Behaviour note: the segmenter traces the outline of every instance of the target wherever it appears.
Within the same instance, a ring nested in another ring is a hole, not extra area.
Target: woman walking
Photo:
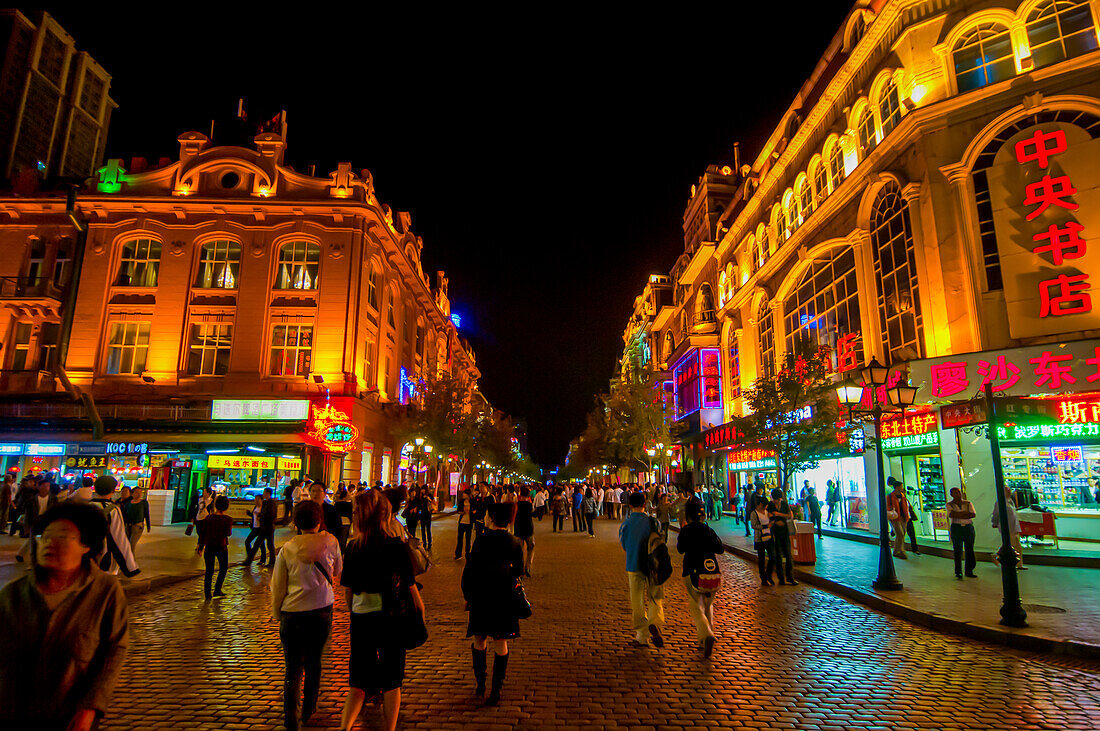
[[[402,636],[399,623],[392,613],[396,605],[410,603],[423,617],[424,607],[415,579],[409,552],[403,541],[404,531],[393,517],[391,502],[377,490],[358,493],[353,502],[353,521],[357,536],[347,544],[341,583],[346,589],[350,618],[349,690],[343,709],[340,729],[351,730],[367,696],[381,693],[385,728],[394,731],[398,720],[406,656],[406,637]]]
[[[293,521],[300,533],[284,544],[276,559],[271,580],[271,597],[273,616],[279,624],[285,664],[284,693],[284,718],[287,731],[295,731],[299,728],[298,707],[299,690],[303,675],[305,679],[301,722],[307,722],[316,709],[321,677],[321,657],[331,631],[334,598],[333,579],[342,573],[341,553],[337,539],[329,533],[321,531],[323,512],[320,505],[311,500],[299,503],[294,510]]]
[[[762,586],[773,586],[771,577],[777,563],[775,548],[771,533],[768,503],[763,500],[758,500],[749,515],[749,523],[753,529],[754,541],[754,546],[757,552],[760,577]]]
[[[557,488],[551,502],[552,526],[552,532],[564,532],[564,524],[565,514],[567,510],[567,500],[561,488]]]
[[[496,641],[491,691],[484,705],[494,706],[498,703],[507,669],[509,655],[508,640],[519,636],[519,619],[515,603],[515,591],[518,580],[523,573],[523,556],[520,541],[507,531],[511,514],[510,505],[495,505],[490,509],[491,527],[475,543],[464,568],[461,584],[469,613],[467,636],[473,638],[472,654],[477,696],[484,696],[487,667],[487,642],[489,637]]]
[[[705,508],[700,499],[692,498],[687,503],[685,509],[686,522],[678,535],[676,547],[678,552],[684,555],[683,566],[683,581],[690,599],[689,610],[692,616],[704,657],[710,657],[715,640],[713,629],[713,606],[715,586],[709,588],[704,584],[714,581],[714,577],[720,577],[720,571],[715,556],[724,552],[724,546],[714,530],[704,522]]]
[[[228,566],[228,540],[231,534],[233,522],[231,517],[225,514],[229,507],[228,497],[221,495],[214,500],[214,513],[204,519],[205,529],[200,532],[199,543],[196,553],[202,553],[205,561],[204,595],[206,599],[224,596],[222,589]],[[218,567],[218,573],[214,591],[211,593],[211,584],[216,560]]]
[[[456,561],[468,555],[471,548],[471,540],[473,528],[473,510],[471,493],[469,488],[464,488],[459,496],[456,511],[459,515],[457,540],[454,557]]]
[[[584,523],[590,537],[595,538],[594,531],[594,522],[596,518],[598,508],[596,500],[594,496],[593,489],[590,487],[586,489],[584,500],[582,500],[582,508]]]
[[[148,502],[145,498],[145,488],[133,488],[129,502],[120,508],[123,516],[127,535],[131,548],[131,552],[136,556],[136,549],[142,535],[147,531],[151,532],[151,522]]]
[[[432,519],[438,503],[431,488],[427,486],[423,486],[420,490],[418,501],[419,503],[418,515],[420,524],[422,541],[426,549],[430,551],[432,548]]]

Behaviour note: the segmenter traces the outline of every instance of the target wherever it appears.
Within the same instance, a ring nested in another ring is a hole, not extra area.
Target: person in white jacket
[[[301,721],[306,722],[316,709],[321,677],[321,657],[331,631],[334,596],[333,583],[342,572],[342,557],[337,539],[329,533],[321,531],[323,515],[320,504],[306,499],[295,506],[293,517],[294,523],[301,533],[282,545],[276,559],[270,584],[273,616],[280,624],[280,638],[283,645],[285,662],[284,705],[285,726],[288,731],[299,729],[298,706],[299,689],[304,671],[305,682]]]
[[[111,475],[100,475],[94,482],[95,495],[90,502],[102,510],[108,522],[108,532],[104,547],[96,560],[101,569],[111,574],[117,574],[120,570],[127,577],[132,577],[141,571],[134,556],[129,540],[123,517],[117,504],[111,499],[117,488],[118,480]]]

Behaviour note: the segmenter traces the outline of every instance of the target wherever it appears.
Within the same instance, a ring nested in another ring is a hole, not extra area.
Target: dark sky
[[[797,0],[791,2],[729,3],[723,12],[688,5],[653,16],[625,4],[617,15],[594,10],[597,4],[480,11],[465,3],[451,16],[424,9],[408,17],[384,16],[361,8],[332,11],[330,3],[296,4],[292,12],[277,4],[168,6],[89,3],[49,11],[113,75],[112,96],[119,105],[112,120],[108,156],[176,157],[178,134],[232,116],[242,95],[253,120],[288,109],[288,162],[302,172],[315,162],[320,176],[344,161],[371,169],[380,200],[412,214],[413,230],[425,239],[425,270],[447,270],[452,301],[479,358],[482,390],[496,407],[528,421],[530,451],[547,467],[563,460],[568,441],[580,431],[595,393],[606,388],[622,348],[621,335],[634,300],[650,273],[666,273],[682,249],[681,216],[691,186],[709,163],[729,163],[734,141],[742,141],[742,159],[751,161],[853,5],[841,0]]]

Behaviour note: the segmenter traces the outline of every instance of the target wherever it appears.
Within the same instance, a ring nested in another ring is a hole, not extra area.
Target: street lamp
[[[863,386],[848,382],[841,383],[835,389],[840,403],[847,407],[850,420],[858,415],[858,408],[865,388],[872,389],[872,408],[870,412],[873,418],[878,444],[876,450],[876,462],[878,481],[878,508],[880,528],[880,543],[878,577],[872,584],[873,588],[881,590],[900,590],[903,586],[896,576],[889,536],[889,524],[887,519],[884,458],[881,441],[883,405],[873,396],[876,389],[888,383],[890,367],[882,365],[874,357],[862,370]],[[888,389],[888,399],[892,405],[903,410],[913,404],[918,389],[907,384],[900,384]]]

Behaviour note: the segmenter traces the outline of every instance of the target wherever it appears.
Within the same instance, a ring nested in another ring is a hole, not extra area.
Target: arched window
[[[667,363],[671,357],[675,347],[674,337],[671,330],[671,329],[665,331],[662,352],[662,361]]]
[[[760,376],[770,376],[774,374],[774,331],[771,312],[766,301],[761,303],[757,316],[760,351]]]
[[[797,204],[793,190],[788,189],[783,196],[783,223],[785,231],[785,238],[789,238],[797,229],[800,222],[798,218]]]
[[[137,239],[126,242],[122,247],[119,270],[116,282],[120,286],[143,287],[156,287],[158,281],[159,265],[161,254],[161,242],[149,239]]]
[[[1039,68],[1077,56],[1097,48],[1097,37],[1088,0],[1047,0],[1034,8],[1027,17],[1026,30],[1034,68]]]
[[[770,253],[769,236],[769,227],[763,224],[759,224],[757,230],[755,240],[754,263],[755,269],[758,270],[763,267]]]
[[[207,288],[237,289],[238,279],[241,252],[239,243],[227,240],[208,241],[202,245],[196,287]]]
[[[870,107],[866,106],[860,114],[857,126],[857,131],[862,158],[867,156],[876,146],[878,141],[875,125],[874,115]]]
[[[774,236],[769,241],[770,247],[767,256],[771,256],[786,239],[789,233],[786,228],[782,205],[778,203],[772,209],[770,221],[771,227],[774,232]]]
[[[369,306],[377,312],[380,307],[379,299],[380,291],[380,277],[381,273],[377,265],[373,263],[370,266],[370,270],[368,278],[368,295],[367,299]]]
[[[802,177],[797,185],[798,215],[799,224],[804,222],[810,215],[814,208],[814,202],[812,192],[807,178]]]
[[[725,272],[727,283],[727,301],[731,300],[739,285],[738,278],[738,269],[732,262],[727,264]]]
[[[812,182],[812,188],[815,201],[819,204],[826,199],[829,193],[827,167],[819,156],[815,156],[810,165],[809,170],[809,177]]]
[[[1016,72],[1013,48],[1009,29],[1005,25],[990,22],[977,25],[969,31],[957,42],[952,50],[952,61],[955,72],[958,91],[962,93],[969,91],[1013,77]]]
[[[318,273],[320,257],[320,247],[313,243],[302,241],[284,243],[279,251],[278,269],[275,288],[283,290],[295,289],[304,290],[314,290],[318,288]]]
[[[878,310],[883,339],[892,362],[923,357],[922,321],[911,223],[907,206],[896,185],[890,183],[879,193],[875,201],[871,221],[871,233],[875,279],[878,285]]]
[[[709,284],[705,283],[700,288],[699,292],[696,298],[695,313],[695,324],[711,323],[715,321],[715,308],[712,290]]]
[[[894,80],[890,79],[882,89],[879,101],[879,115],[881,122],[882,134],[884,138],[901,120],[901,107],[898,88]]]
[[[855,260],[855,256],[850,246],[830,252],[827,257],[813,262],[802,275],[797,286],[785,302],[784,311],[787,353],[797,353],[796,343],[799,339],[835,350],[839,338],[847,334],[860,334],[861,326]],[[863,363],[862,352],[857,344],[858,363]]]
[[[724,306],[727,300],[727,294],[728,280],[726,271],[724,270],[719,274],[718,281],[718,307],[720,308]]]
[[[838,140],[834,140],[832,146],[826,149],[826,158],[828,170],[828,179],[830,192],[835,191],[839,187],[845,176],[845,169],[843,157],[843,150]]]

